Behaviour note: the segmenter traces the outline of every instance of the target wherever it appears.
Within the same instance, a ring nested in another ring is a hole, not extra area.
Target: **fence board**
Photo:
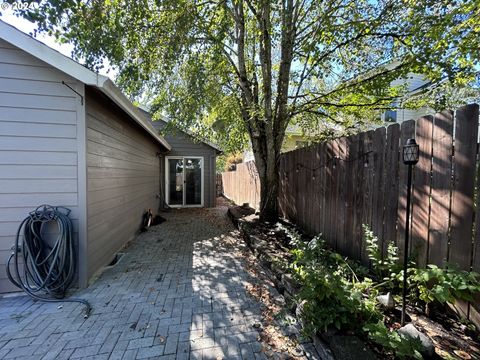
[[[288,192],[288,189],[291,188],[291,179],[289,157],[289,153],[287,153],[282,156],[284,169],[283,167],[284,177],[283,199],[282,201],[284,202],[283,206],[284,212],[283,216],[287,219],[291,218],[290,213],[291,215],[291,198],[292,194]]]
[[[338,216],[339,198],[338,194],[339,190],[339,180],[340,166],[337,162],[337,166],[333,169],[332,167],[332,182],[330,191],[331,197],[330,213],[331,215],[331,231],[332,247],[337,250],[338,232]],[[338,158],[342,158],[340,154],[340,148],[339,144],[338,139],[332,141],[332,155]]]
[[[334,247],[332,236],[332,215],[331,211],[332,193],[332,174],[334,170],[334,162],[331,160],[334,159],[332,140],[326,143],[325,151],[326,155],[325,157],[326,161],[325,184],[324,222],[324,236],[329,246]]]
[[[448,232],[450,208],[451,178],[453,135],[453,112],[449,111],[445,111],[435,115],[434,119],[432,155],[432,171],[431,204],[429,234],[428,238],[429,244],[428,263],[435,264],[439,266],[443,266],[447,260],[448,250]]]
[[[475,229],[475,234],[473,248],[472,270],[476,272],[480,273],[480,158],[477,153],[477,172],[476,177],[477,175],[476,192],[476,198]]]
[[[383,244],[383,235],[384,203],[385,190],[384,186],[385,184],[384,167],[385,153],[386,131],[386,127],[381,127],[374,132],[373,141],[373,151],[372,155],[373,161],[374,178],[372,198],[373,197],[372,231]]]
[[[355,135],[347,138],[347,143],[348,155],[346,159],[345,168],[346,174],[348,174],[346,184],[346,213],[345,236],[350,241],[350,245],[346,250],[346,255],[358,259],[359,251],[357,252],[359,246],[354,237],[355,231],[355,175],[355,162],[351,160],[357,157],[359,136]]]
[[[305,212],[305,218],[306,226],[310,234],[315,235],[314,226],[314,222],[315,220],[313,216],[313,195],[311,191],[305,191],[306,195]],[[313,189],[314,181],[315,155],[313,147],[309,146],[306,150],[305,157],[306,155],[306,162],[308,165],[309,169],[307,173],[307,178],[306,185],[305,189]]]
[[[365,133],[360,133],[358,139],[357,153],[351,159],[354,165],[353,170],[354,168],[353,174],[359,179],[355,183],[354,190],[355,188],[354,199],[354,231],[353,235],[354,245],[354,250],[355,258],[362,260],[363,238],[362,232],[363,216],[363,197],[365,181],[364,176],[364,168],[363,163],[365,148],[364,150]]]
[[[311,146],[304,149],[304,157],[305,165],[307,168],[305,172],[304,195],[304,206],[303,215],[304,219],[305,227],[308,230],[309,234],[314,234],[312,226],[312,222],[313,220],[311,216],[312,205],[311,196],[310,192],[305,191],[305,189],[311,189],[313,184],[312,177],[313,170],[312,160],[313,154],[311,150]]]
[[[279,213],[281,217],[285,217],[285,212],[286,214],[285,207],[286,202],[285,195],[286,183],[285,162],[285,158],[283,155],[281,158],[280,156],[279,167],[279,190],[278,205]]]
[[[412,225],[411,240],[410,255],[413,256],[417,264],[421,267],[425,267],[428,249],[430,203],[429,199],[431,187],[432,146],[433,124],[433,117],[429,116],[421,118],[417,121],[416,134],[416,140],[419,146],[419,160],[414,170],[414,185],[412,189]]]
[[[320,193],[320,181],[322,170],[320,167],[321,165],[321,144],[317,144],[313,147],[312,151],[314,155],[314,161],[312,166],[316,169],[312,175],[313,181],[312,189],[313,193],[312,195],[313,203],[312,209],[313,225],[313,231],[317,236],[321,231],[321,209],[320,202],[321,198]]]
[[[386,151],[385,164],[385,191],[386,197],[385,202],[384,225],[384,233],[383,242],[386,243],[396,238],[396,226],[398,210],[398,195],[399,159],[399,149],[400,127],[398,124],[392,124],[387,129]]]
[[[396,244],[399,250],[400,258],[403,258],[405,233],[406,213],[407,182],[407,166],[404,166],[402,161],[399,165],[399,192],[397,224]],[[415,121],[409,120],[401,124],[401,131],[400,144],[405,144],[408,138],[415,138]]]
[[[325,201],[326,195],[326,189],[327,157],[327,150],[326,152],[327,143],[322,143],[319,145],[319,149],[321,169],[319,181],[319,196],[320,200],[318,205],[320,210],[320,217],[319,222],[320,228],[319,233],[322,233],[322,235],[325,239],[325,232],[326,214],[325,209],[326,199]]]
[[[294,213],[295,203],[294,205],[295,198],[294,187],[295,173],[293,167],[293,153],[289,153],[285,155],[286,160],[286,164],[287,184],[287,188],[285,189],[286,193],[287,203],[287,219],[294,219]]]
[[[345,180],[346,182],[345,161],[339,161],[338,164],[338,176],[337,180],[338,184],[337,198],[338,204],[337,202],[336,225],[337,223],[336,233],[337,239],[336,244],[338,252],[344,253],[348,247],[347,239],[344,230],[346,221],[345,218],[346,214],[345,197]],[[347,143],[345,138],[341,138],[337,140],[338,146],[338,156],[343,159],[347,158]]]
[[[369,131],[365,133],[363,149],[364,156],[360,163],[363,169],[364,178],[363,183],[363,196],[362,215],[363,217],[362,224],[368,225],[371,229],[372,225],[373,205],[373,183],[374,179],[373,160],[373,139],[374,131]],[[365,265],[369,263],[369,259],[366,250],[366,245],[363,233],[363,227],[360,234],[362,242],[362,261]]]
[[[297,167],[296,183],[297,205],[297,211],[296,222],[301,228],[305,229],[304,216],[304,211],[305,193],[304,189],[305,183],[306,168],[304,166],[304,152],[305,154],[304,147],[295,151],[296,155],[296,159],[295,163]]]
[[[300,156],[299,151],[295,151],[292,153],[291,164],[294,171],[294,175],[292,181],[295,196],[294,199],[293,218],[296,222],[301,221],[300,213],[299,208],[300,210],[301,196],[301,190],[299,185],[299,181],[300,173],[301,169],[298,163]]]
[[[478,105],[468,105],[457,110],[456,115],[454,151],[454,173],[452,195],[451,222],[451,236],[448,262],[464,270],[469,270],[471,263],[472,227],[473,196],[478,130]]]
[[[286,178],[285,185],[286,186],[285,191],[285,210],[286,208],[285,218],[289,220],[293,218],[293,208],[294,194],[292,190],[293,188],[293,179],[294,175],[292,171],[291,164],[291,157],[292,153],[284,153],[285,163],[285,174]]]

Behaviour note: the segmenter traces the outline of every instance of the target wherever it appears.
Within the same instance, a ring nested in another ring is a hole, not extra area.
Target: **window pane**
[[[202,180],[201,177],[201,165],[202,167],[201,159],[188,159],[187,157],[185,168],[185,180],[186,200],[185,198],[186,205],[200,205],[201,203]]]
[[[169,182],[168,186],[169,192],[169,205],[183,205],[183,159],[168,159],[169,169]]]

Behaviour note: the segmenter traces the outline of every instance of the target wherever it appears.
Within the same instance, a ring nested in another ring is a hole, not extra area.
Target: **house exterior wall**
[[[164,151],[154,140],[103,95],[87,87],[86,106],[87,140],[87,204],[88,222],[87,226],[88,240],[88,278],[110,262],[118,251],[137,234],[141,226],[143,213],[150,207],[155,214],[159,207],[160,179],[160,160],[156,153]]]
[[[203,157],[204,163],[204,207],[215,207],[216,203],[216,192],[215,188],[216,176],[216,150],[204,143],[194,141],[189,135],[179,131],[165,133],[163,136],[168,143],[172,146],[172,150],[165,156],[199,156]],[[153,126],[159,131],[163,130],[165,126],[164,121],[152,121]],[[161,180],[162,182],[162,200],[165,196],[165,177],[163,176]],[[165,159],[163,156],[162,169],[165,167]]]
[[[7,281],[5,264],[11,250],[19,224],[37,206],[44,204],[67,207],[73,211],[70,216],[74,226],[76,243],[78,239],[79,224],[83,223],[81,207],[83,194],[79,181],[79,174],[82,170],[81,157],[78,156],[78,149],[82,147],[82,137],[78,127],[84,120],[80,96],[61,83],[64,81],[81,94],[84,90],[83,84],[19,49],[0,39],[0,293],[19,290]]]
[[[406,85],[408,93],[414,92],[422,86],[428,83],[428,81],[422,74],[409,73],[405,79],[398,79],[391,82],[391,86],[395,86]],[[401,108],[402,104],[399,104],[398,101],[394,104],[400,107],[399,109],[395,110],[396,114],[396,122],[401,123],[408,120],[415,120],[423,116],[428,114],[431,110],[427,108],[413,109],[405,109]],[[386,114],[382,114],[383,118],[385,118]]]
[[[291,135],[287,134],[285,137],[282,147],[281,151],[286,152],[294,150],[308,145],[309,141],[308,137],[301,135],[296,135],[298,134]]]
[[[398,109],[397,112],[397,121],[395,122],[401,123],[408,120],[415,120],[429,113],[427,108],[423,108],[421,109]]]

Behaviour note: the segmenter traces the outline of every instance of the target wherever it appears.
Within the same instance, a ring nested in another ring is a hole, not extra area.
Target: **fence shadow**
[[[477,175],[478,163],[478,144],[479,108],[477,104],[463,106],[455,111],[444,111],[435,115],[379,128],[352,136],[333,140],[282,154],[280,165],[280,182],[279,207],[281,215],[300,226],[311,235],[322,234],[329,246],[344,254],[368,264],[362,228],[363,224],[369,225],[379,240],[384,254],[389,242],[394,242],[403,254],[405,230],[407,168],[402,161],[402,147],[408,138],[415,137],[420,148],[420,159],[414,169],[412,194],[411,243],[409,254],[420,267],[429,264],[456,266],[458,269],[480,271],[480,212],[474,212],[479,206],[480,179]],[[223,178],[226,195],[238,203],[251,202],[251,191],[244,187],[253,181],[244,178],[256,176],[237,170],[237,172],[224,174]],[[477,310],[472,307],[465,310],[468,315],[478,316]],[[242,164],[247,168],[253,164]]]

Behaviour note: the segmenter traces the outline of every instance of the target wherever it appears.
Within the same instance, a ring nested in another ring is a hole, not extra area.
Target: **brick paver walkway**
[[[88,319],[83,318],[81,305],[69,303],[57,304],[35,302],[25,296],[0,299],[0,358],[57,359],[93,358],[98,359],[141,359],[145,358],[170,359],[255,359],[264,357],[255,325],[260,319],[260,305],[246,294],[246,285],[252,280],[235,254],[244,243],[231,236],[233,228],[226,216],[224,208],[174,210],[162,215],[167,218],[166,222],[140,235],[125,251],[125,255],[118,264],[107,270],[87,289],[76,292],[75,296],[90,300],[94,310]]]

